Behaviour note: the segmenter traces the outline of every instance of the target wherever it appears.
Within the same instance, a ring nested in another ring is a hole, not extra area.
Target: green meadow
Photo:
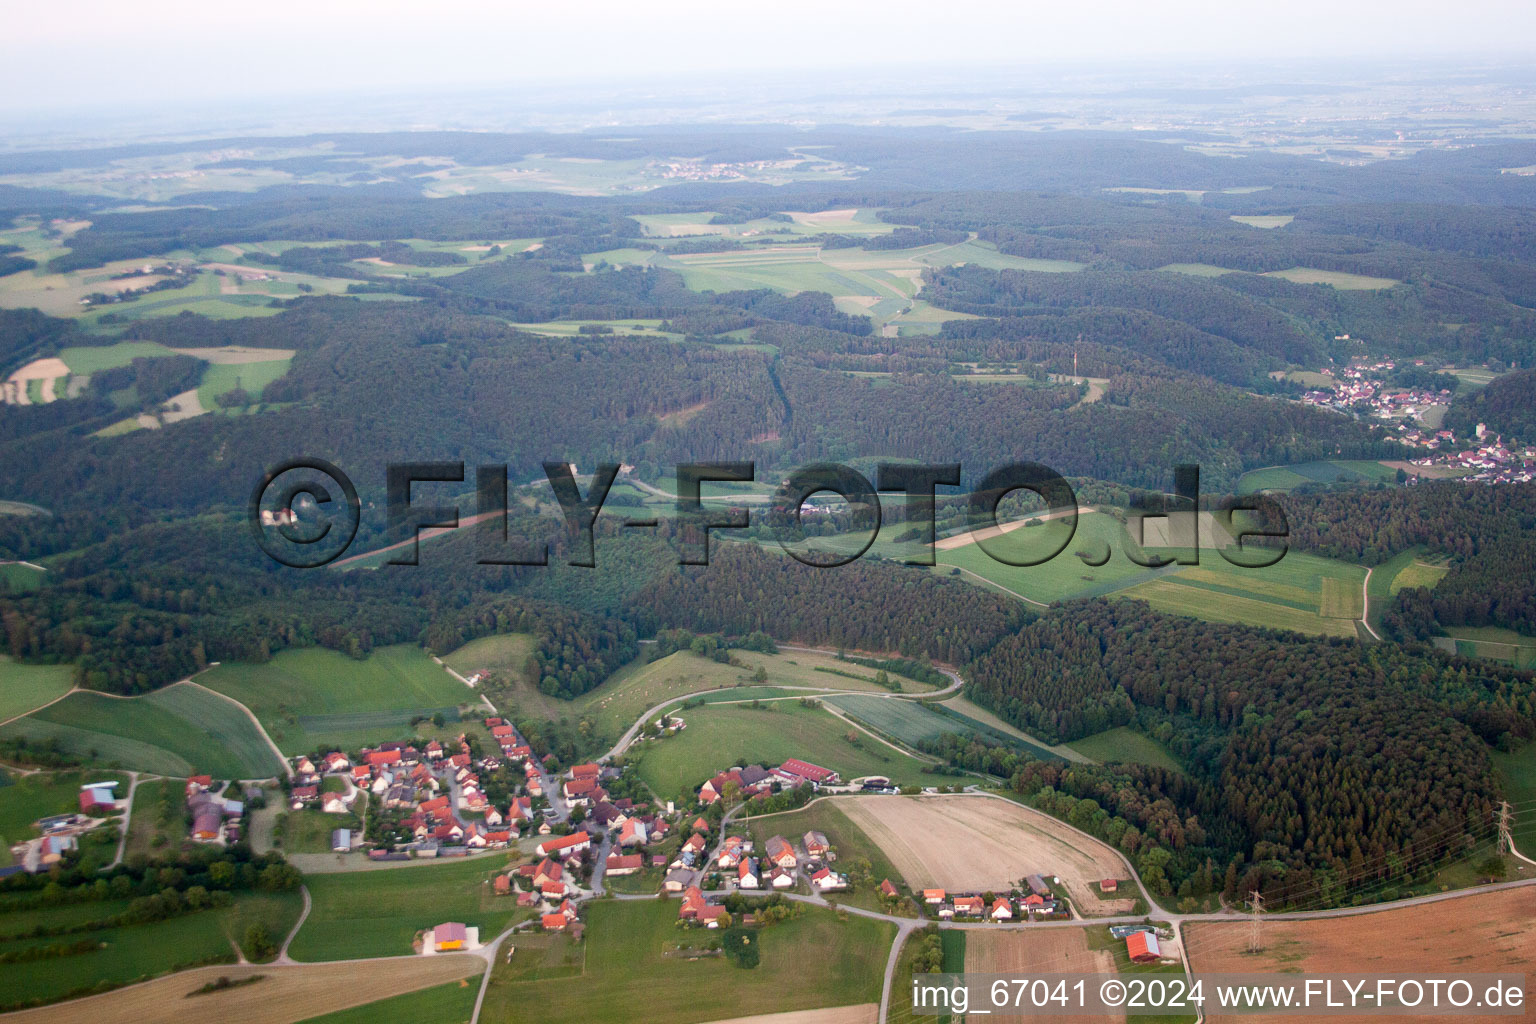
[[[681,944],[699,948],[708,940],[695,931],[678,931],[674,901],[600,901],[589,906],[587,938],[576,947],[563,937],[541,937],[507,963],[499,959],[493,968],[484,1008],[485,1020],[517,1020],[527,1007],[537,1006],[539,1018],[601,1024],[628,1024],[635,1019],[636,1000],[640,1000],[647,1017],[688,1024],[770,1013],[879,1002],[885,959],[895,935],[895,925],[856,916],[841,921],[832,910],[808,908],[791,920],[746,933],[759,949],[760,961],[754,969],[742,971],[723,956],[692,958],[678,951]]]
[[[461,1024],[471,1018],[479,989],[478,978],[474,977],[465,982],[451,982],[307,1019],[300,1024],[376,1024],[380,1022],[409,1021],[413,1024]]]
[[[0,722],[24,714],[64,695],[73,687],[73,665],[39,665],[17,662],[8,655],[0,654],[0,698]]]
[[[48,1003],[87,991],[118,987],[202,963],[232,963],[250,925],[263,923],[271,936],[283,937],[298,919],[303,899],[297,891],[282,893],[241,893],[231,906],[197,912],[150,924],[94,929],[60,938],[0,938],[0,956],[34,947],[87,938],[100,942],[100,947],[84,954],[48,959],[45,968],[28,961],[0,963],[0,990],[6,1003]],[[13,936],[35,923],[27,911],[11,911],[0,899],[0,936]],[[77,912],[80,921],[101,920],[126,908],[127,900],[84,904],[66,909]],[[50,918],[59,910],[49,910]]]
[[[15,594],[27,593],[39,589],[45,582],[46,571],[18,562],[0,563],[0,594],[8,593]]]
[[[826,702],[881,733],[909,746],[950,733],[981,737],[990,742],[1003,744],[1026,750],[1034,757],[1052,760],[1058,756],[1043,744],[1024,738],[1019,733],[996,728],[954,709],[940,705],[942,711],[918,701],[869,695],[838,695],[825,698]]]
[[[357,659],[323,648],[286,649],[264,664],[224,663],[199,676],[199,682],[246,705],[254,712],[274,741],[288,756],[330,746],[351,750],[363,745],[410,736],[409,719],[439,712],[455,718],[461,705],[479,702],[478,695],[448,673],[423,650],[408,644],[377,649],[367,658]]]
[[[1239,479],[1238,490],[1239,494],[1250,494],[1262,491],[1286,491],[1305,484],[1360,483],[1395,483],[1397,470],[1378,462],[1366,460],[1332,460],[1263,468],[1247,472]]]
[[[1095,512],[1080,515],[1073,537],[1061,553],[1039,565],[1019,567],[998,561],[975,543],[936,552],[935,572],[947,573],[955,569],[972,582],[982,581],[1041,605],[1078,597],[1102,595],[1124,589],[1167,570],[1150,569],[1132,562],[1124,551],[1140,551],[1121,523],[1111,514]],[[1014,560],[1042,557],[1061,542],[1067,524],[1057,519],[1034,527],[1024,526],[992,539],[988,544]],[[1109,554],[1103,565],[1090,566],[1076,555],[1082,551],[1095,560]]]
[[[1175,771],[1183,771],[1183,766],[1161,743],[1128,727],[1118,727],[1071,742],[1069,746],[1079,753],[1095,761],[1103,763],[1134,763],[1166,768]]]
[[[415,934],[449,920],[479,927],[482,942],[490,941],[513,921],[518,912],[513,898],[492,894],[491,878],[509,864],[507,855],[494,853],[440,862],[427,861],[405,867],[308,875],[305,882],[313,902],[311,911],[289,950],[296,961],[323,961],[370,957],[410,955]]]
[[[1291,551],[1277,564],[1263,568],[1245,568],[1232,565],[1215,552],[1202,552],[1200,565],[1180,568],[1126,589],[1121,596],[1147,601],[1155,610],[1195,617],[1214,622],[1243,624],[1346,637],[1357,636],[1356,623],[1363,611],[1364,567]]]
[[[282,771],[277,758],[239,706],[193,685],[177,684],[141,697],[121,698],[81,690],[0,729],[0,738],[24,737],[31,741],[55,740],[64,751],[86,762],[179,777],[208,773],[220,778],[266,778]]]
[[[1536,637],[1530,637],[1501,627],[1450,627],[1445,629],[1446,637],[1437,639],[1437,645],[1463,656],[1486,658],[1505,662],[1519,668],[1536,668]]]

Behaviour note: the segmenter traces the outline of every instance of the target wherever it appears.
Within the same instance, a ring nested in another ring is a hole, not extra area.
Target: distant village
[[[1457,439],[1453,431],[1428,425],[1438,424],[1453,395],[1449,389],[1433,391],[1390,384],[1387,379],[1400,365],[1390,360],[1359,362],[1342,369],[1326,367],[1317,372],[1335,381],[1332,388],[1313,388],[1302,394],[1302,403],[1395,423],[1395,441],[1424,454],[1409,458],[1410,465],[1432,471],[1434,476],[1451,476],[1474,483],[1512,483],[1536,480],[1536,447],[1511,445],[1479,423],[1474,437]]]

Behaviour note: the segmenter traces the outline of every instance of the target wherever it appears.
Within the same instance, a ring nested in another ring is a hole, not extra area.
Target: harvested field
[[[30,382],[35,380],[41,382],[42,402],[51,402],[56,398],[55,381],[68,376],[70,371],[65,363],[57,357],[34,360],[12,373],[5,383],[3,396],[5,402],[20,405],[32,404],[28,391]]]
[[[1449,972],[1530,973],[1529,966],[1536,961],[1536,888],[1524,888],[1439,901],[1431,904],[1339,918],[1304,921],[1276,921],[1264,924],[1262,952],[1246,953],[1247,925],[1199,922],[1185,925],[1185,946],[1196,973],[1238,972],[1357,973],[1434,976]],[[1256,1023],[1284,1018],[1246,1015],[1223,1018],[1212,1014],[1211,1020],[1230,1019]],[[1474,1015],[1456,1018],[1460,1021],[1500,1021],[1508,1017]],[[1527,980],[1526,1003],[1536,996],[1535,975]],[[1425,1018],[1374,1016],[1373,1021],[1421,1020]]]
[[[160,419],[165,423],[173,423],[203,415],[207,411],[201,403],[198,390],[194,388],[169,398],[164,404]]]
[[[7,1024],[183,1024],[190,1015],[231,1024],[287,1024],[425,987],[477,976],[484,970],[485,962],[477,956],[451,954],[431,957],[404,957],[342,964],[249,966],[243,965],[212,966],[179,973],[111,992],[6,1015]],[[266,975],[261,981],[223,991],[189,997],[189,993],[222,976],[234,980],[254,974]]]
[[[937,540],[934,545],[936,550],[952,550],[1003,535],[1023,527],[1032,520],[1048,521],[1070,515],[1074,510],[1081,516],[1092,514],[1095,510],[1091,508],[1061,509],[1048,512],[1032,513],[1022,518],[994,526],[973,530]]]
[[[1124,876],[1124,864],[1109,847],[1079,834],[1049,816],[1004,799],[954,795],[915,797],[860,797],[838,805],[884,851],[913,888],[934,886],[960,892],[1010,889],[1031,873],[1060,876],[1080,913],[1088,916],[1130,913],[1134,899],[1103,900],[1091,887],[1093,880]]]
[[[1117,973],[1113,953],[1089,949],[1085,928],[1050,930],[972,930],[967,933],[965,969],[968,973],[1001,974],[1028,976],[1044,973],[1089,973],[1111,975]],[[1125,1021],[1124,1015],[1106,1015],[1095,1017],[1081,1016],[1072,1019],[1106,1022]]]
[[[879,1005],[872,1003],[812,1010],[796,1011],[734,1018],[712,1022],[712,1024],[877,1024]]]
[[[242,364],[284,360],[291,359],[296,351],[291,349],[261,348],[233,346],[194,348],[177,348],[174,353],[188,355],[216,364]]]

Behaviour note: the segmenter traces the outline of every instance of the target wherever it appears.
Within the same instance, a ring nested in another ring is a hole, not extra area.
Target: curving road
[[[797,691],[819,696],[852,695],[870,696],[898,700],[923,700],[951,696],[958,693],[964,684],[962,677],[953,669],[933,666],[950,680],[949,685],[938,690],[917,694],[895,693],[872,693],[866,690],[834,689],[797,685],[773,684],[775,689]],[[653,720],[666,708],[701,695],[718,692],[722,687],[713,687],[674,696],[647,709],[620,737],[614,746],[595,760],[599,762],[609,762],[621,754],[635,739],[647,723]],[[839,652],[834,649],[818,648],[787,644],[778,644],[779,651],[794,651],[836,656]]]

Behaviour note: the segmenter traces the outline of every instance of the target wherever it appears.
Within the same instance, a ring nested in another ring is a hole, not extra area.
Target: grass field
[[[159,854],[169,848],[173,849],[186,837],[189,827],[186,808],[185,785],[180,779],[141,781],[135,791],[125,856]]]
[[[46,571],[18,562],[0,564],[0,594],[6,593],[15,594],[27,593],[39,589],[45,582]]]
[[[1396,469],[1369,460],[1336,460],[1332,461],[1317,461],[1287,466],[1268,467],[1247,472],[1239,479],[1238,490],[1240,494],[1250,494],[1262,491],[1286,491],[1303,484],[1320,483],[1396,483]]]
[[[941,701],[942,706],[952,713],[986,728],[1040,748],[1067,760],[1085,762],[1089,760],[1067,746],[1047,744],[1012,725],[989,710],[960,694]]]
[[[645,1019],[694,1024],[751,1015],[878,1002],[885,959],[896,930],[892,924],[856,917],[840,922],[832,911],[808,908],[797,918],[755,932],[761,959],[756,969],[741,970],[721,956],[696,959],[667,954],[685,934],[676,930],[676,904],[670,901],[595,902],[588,912],[589,927],[583,946],[556,944],[557,959],[543,952],[548,939],[518,949],[510,964],[498,958],[487,993],[483,1020],[519,1020],[527,1007],[537,1007],[539,1019],[581,1021],[585,1024],[632,1024],[639,1004]]]
[[[1362,612],[1365,571],[1362,567],[1292,551],[1272,567],[1247,569],[1231,565],[1218,555],[1202,556],[1201,565],[1186,567],[1125,590],[1122,596],[1147,601],[1155,610],[1192,616],[1214,622],[1239,623],[1346,637],[1356,635],[1355,622]]]
[[[67,693],[72,687],[73,665],[35,665],[16,662],[8,655],[0,654],[0,722],[24,714]]]
[[[1179,963],[1167,964],[1160,963],[1136,964],[1130,960],[1125,941],[1112,937],[1107,926],[1095,926],[1084,929],[1083,934],[1088,950],[1106,955],[1113,959],[1114,972],[1121,977],[1155,975],[1183,975],[1183,968]],[[1199,1019],[1195,1014],[1162,1014],[1136,1013],[1137,1024],[1192,1024]]]
[[[683,732],[639,748],[637,773],[663,800],[689,794],[714,773],[734,765],[754,764],[776,765],[791,757],[801,758],[839,772],[846,779],[870,775],[888,776],[899,784],[920,784],[933,778],[920,773],[921,763],[844,724],[824,710],[803,708],[796,701],[781,701],[754,708],[747,706],[713,706],[690,709],[683,716],[688,726]]]
[[[0,964],[0,990],[8,1001],[56,1000],[76,991],[102,985],[124,985],[192,964],[222,957],[234,962],[234,943],[242,942],[249,924],[263,922],[272,936],[284,936],[297,919],[303,903],[300,893],[240,893],[231,907],[199,912],[156,923],[72,934],[66,941],[87,937],[101,941],[101,948],[85,954],[47,960],[46,967],[26,962]],[[0,940],[0,954],[61,941],[57,938]],[[11,935],[20,930],[0,903],[0,934]],[[91,917],[96,920],[123,908],[113,903],[91,905],[101,913]]]
[[[872,317],[879,323],[908,323],[920,330],[933,330],[943,319],[963,319],[961,315],[917,308],[914,303],[924,268],[968,263],[995,269],[1014,269],[1047,272],[1073,272],[1085,265],[1068,261],[1021,258],[1000,253],[992,244],[973,240],[953,245],[935,245],[903,250],[825,249],[786,236],[783,242],[734,251],[656,256],[650,263],[678,271],[692,290],[721,292],[739,289],[768,288],[791,294],[803,291],[821,291],[833,295],[842,311]]]
[[[72,374],[87,375],[98,373],[105,370],[129,365],[136,358],[155,358],[177,355],[175,350],[155,342],[137,341],[127,341],[105,346],[87,346],[64,348],[59,355]]]
[[[0,730],[0,736],[22,735],[32,740],[56,738],[65,750],[90,762],[173,776],[207,773],[220,778],[265,778],[280,772],[282,768],[247,716],[234,704],[193,685],[174,685],[141,697],[117,698],[81,690]]]
[[[1445,630],[1448,638],[1439,646],[1452,647],[1455,653],[1469,657],[1479,657],[1506,662],[1518,668],[1536,668],[1536,638],[1498,627],[1450,627]]]
[[[471,1018],[478,990],[477,979],[470,978],[435,986],[307,1019],[301,1024],[376,1024],[380,1022],[409,1021],[413,1024],[461,1024]]]
[[[1161,767],[1176,771],[1183,771],[1183,767],[1164,746],[1155,740],[1127,727],[1118,727],[1071,742],[1070,747],[1088,758],[1104,763],[1136,763]]]
[[[378,649],[361,661],[327,649],[315,648],[282,651],[266,664],[224,663],[199,676],[199,683],[232,697],[251,708],[283,753],[296,754],[328,746],[350,749],[381,740],[410,738],[409,718],[438,712],[455,713],[460,705],[478,701],[477,695],[436,664],[424,650],[407,644]]]
[[[335,829],[361,830],[362,822],[355,813],[327,813],[314,806],[298,811],[284,811],[278,817],[274,832],[274,845],[284,853],[330,853],[333,849],[330,842],[332,833]]]
[[[826,834],[836,856],[836,869],[852,878],[854,886],[850,891],[830,894],[828,899],[853,906],[882,911],[887,909],[879,891],[880,882],[887,878],[900,889],[906,883],[897,869],[875,843],[839,809],[835,799],[821,799],[798,811],[745,820],[757,850],[764,850],[767,839],[780,834],[798,843],[806,831],[815,830]]]
[[[287,372],[292,360],[291,356],[280,359],[238,364],[210,364],[207,369],[197,390],[200,403],[204,409],[214,413],[222,408],[217,401],[218,397],[239,388],[249,393],[253,400],[258,400],[266,386],[280,378]]]
[[[927,937],[924,931],[917,931],[907,937],[898,956],[892,983],[888,1019],[896,1021],[921,1021],[925,1024],[951,1024],[964,1019],[961,1015],[937,1012],[937,1008],[930,1006],[914,1010],[913,1003],[914,960],[916,951]],[[968,936],[966,932],[956,929],[946,929],[939,932],[939,938],[944,950],[943,972],[961,973],[968,969],[965,960],[966,948],[982,935]]]
[[[307,876],[306,885],[312,898],[312,910],[289,950],[296,960],[315,961],[411,954],[415,933],[449,920],[480,927],[482,941],[488,941],[511,923],[517,910],[512,898],[492,896],[490,878],[509,863],[508,857],[494,854],[440,863],[429,862],[391,870],[343,872]]]
[[[1148,569],[1129,560],[1124,551],[1137,549],[1121,523],[1111,515],[1097,512],[1079,516],[1076,530],[1068,546],[1048,561],[1037,566],[1015,567],[994,559],[977,544],[937,551],[935,573],[948,573],[953,566],[974,582],[977,577],[1033,601],[1046,604],[1071,598],[1106,594],[1154,577],[1163,570]],[[991,542],[1014,558],[1039,557],[1058,544],[1065,524],[1055,520],[1038,527],[1017,529]],[[1109,560],[1101,566],[1089,566],[1075,555],[1079,550],[1094,555],[1110,552]]]
[[[77,811],[80,786],[90,782],[117,780],[119,784],[116,791],[120,797],[127,794],[128,778],[121,773],[106,771],[74,772],[39,772],[27,775],[13,774],[0,769],[0,844],[7,848],[12,844],[37,835],[31,824],[38,819],[55,814]]]
[[[982,736],[989,741],[1027,750],[1035,757],[1053,760],[1057,755],[1045,745],[1025,738],[1013,731],[993,727],[953,709],[947,714],[916,701],[859,695],[842,695],[825,698],[827,702],[874,729],[907,745],[915,747],[922,741],[935,739],[947,733]]]

